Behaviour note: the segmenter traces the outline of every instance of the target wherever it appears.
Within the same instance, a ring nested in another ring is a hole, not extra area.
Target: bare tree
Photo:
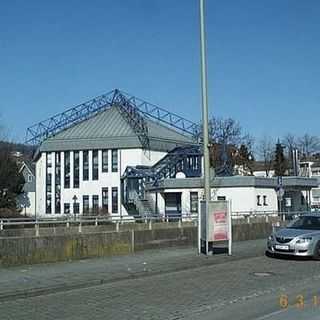
[[[298,138],[292,134],[290,133],[289,133],[282,138],[282,143],[287,149],[289,153],[294,149],[298,148]]]
[[[320,140],[317,136],[313,136],[308,134],[304,134],[303,136],[298,139],[298,144],[300,151],[304,158],[305,157],[310,157],[312,154],[320,151]]]
[[[257,149],[258,154],[262,159],[264,163],[265,172],[267,177],[269,176],[270,170],[271,170],[274,158],[274,145],[275,145],[271,138],[268,136],[264,136],[259,142]]]

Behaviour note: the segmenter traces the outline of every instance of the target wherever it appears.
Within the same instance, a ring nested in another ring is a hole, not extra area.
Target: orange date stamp
[[[308,301],[303,294],[299,294],[293,297],[289,298],[289,296],[285,294],[281,294],[279,297],[278,302],[281,309],[286,309],[290,306],[292,306],[296,308],[301,310],[305,308],[306,306],[306,301],[308,306],[320,307],[320,296],[316,295],[313,295]]]

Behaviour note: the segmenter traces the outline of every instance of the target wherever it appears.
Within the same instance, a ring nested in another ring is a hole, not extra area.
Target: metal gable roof
[[[117,106],[114,106],[96,115],[60,132],[55,135],[44,140],[40,146],[40,152],[51,151],[75,150],[108,148],[143,148],[139,138],[130,125],[122,116]],[[145,119],[147,123],[150,146],[150,150],[168,151],[177,145],[194,143],[192,138],[179,133],[146,117]]]

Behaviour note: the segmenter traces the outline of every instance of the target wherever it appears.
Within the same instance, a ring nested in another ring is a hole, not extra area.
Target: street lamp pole
[[[205,23],[205,15],[204,0],[200,0],[200,33],[201,55],[201,81],[202,103],[202,111],[203,133],[203,139],[204,161],[204,199],[206,202],[206,207],[208,206],[208,202],[211,198],[210,185],[210,170],[209,147],[208,120],[208,107],[207,84],[207,77],[206,54],[206,46]]]
[[[210,182],[210,170],[209,147],[208,120],[208,107],[207,84],[207,77],[206,54],[206,47],[205,24],[205,15],[204,0],[200,0],[200,35],[201,69],[201,83],[202,105],[202,118],[203,140],[204,167],[204,189],[205,211],[206,219],[207,221],[209,201],[211,197]],[[200,254],[202,245],[201,240],[201,231],[203,228],[201,225],[202,222],[201,219],[202,212],[200,212],[198,218],[198,254]],[[208,225],[204,226],[206,230],[206,234],[205,247],[206,254],[208,254],[208,243],[207,239],[208,229]]]

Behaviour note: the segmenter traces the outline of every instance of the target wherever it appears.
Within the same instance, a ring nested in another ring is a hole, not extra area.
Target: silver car
[[[267,255],[288,255],[306,257],[310,256],[320,261],[320,214],[306,214],[290,222],[287,227],[277,230],[270,235],[267,242]]]

